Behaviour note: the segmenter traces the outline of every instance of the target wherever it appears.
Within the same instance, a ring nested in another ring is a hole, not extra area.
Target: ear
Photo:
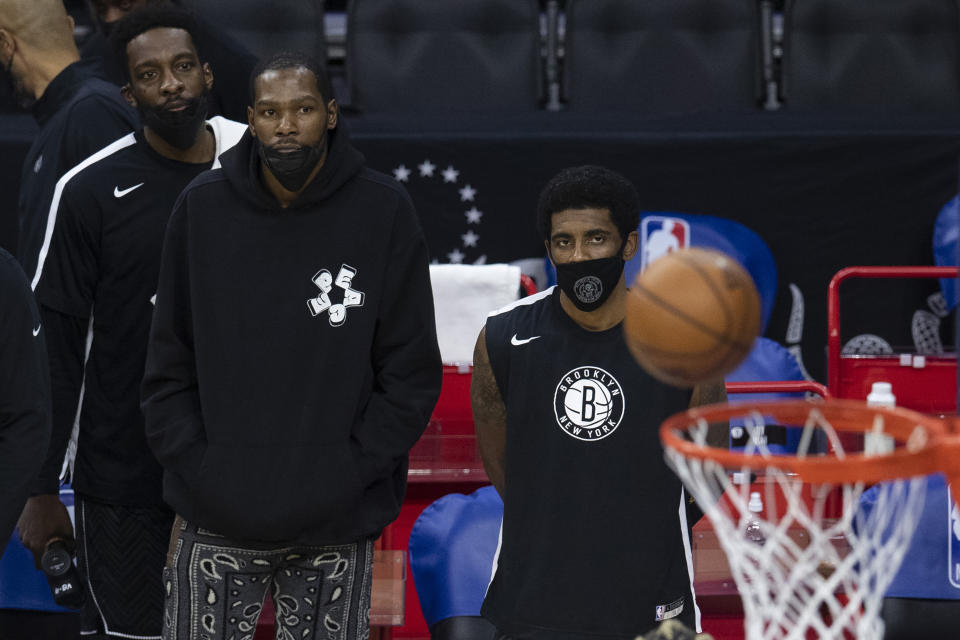
[[[136,99],[133,94],[132,88],[129,82],[121,87],[120,91],[122,96],[131,107],[137,108],[137,103]]]
[[[212,90],[214,82],[214,77],[211,69],[208,63],[202,63],[202,70],[204,79],[204,83],[207,90]]]
[[[14,37],[12,33],[6,29],[0,27],[0,52],[7,61],[3,63],[6,67],[12,57],[16,47]]]
[[[248,106],[247,109],[248,123],[248,127],[251,134],[256,138],[256,132],[254,122],[254,118],[255,110],[250,106]]]
[[[70,32],[73,33],[75,29],[75,21],[72,15],[68,14],[67,19],[69,27]]]
[[[339,111],[336,99],[331,99],[327,104],[327,128],[331,130],[337,127]]]
[[[622,254],[622,257],[625,262],[631,260],[637,252],[639,244],[639,233],[635,230],[629,233],[626,240]]]
[[[546,255],[551,264],[555,266],[555,264],[553,261],[550,249],[550,245],[549,240],[544,240],[544,246],[546,251]]]

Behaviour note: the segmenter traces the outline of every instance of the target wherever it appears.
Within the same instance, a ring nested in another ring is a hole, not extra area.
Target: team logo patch
[[[620,383],[609,373],[597,367],[583,366],[571,370],[560,379],[555,391],[554,407],[556,420],[561,429],[570,436],[583,441],[596,441],[607,437],[617,429],[623,417],[625,403]]]
[[[600,299],[603,291],[602,282],[595,276],[590,275],[579,279],[574,284],[574,292],[578,299],[583,303],[590,304]]]
[[[352,288],[353,280],[358,271],[349,265],[343,264],[335,280],[329,270],[322,269],[313,276],[312,281],[320,290],[319,296],[307,300],[307,305],[311,315],[315,317],[322,313],[327,312],[330,325],[336,327],[345,323],[348,308],[363,306],[365,294]],[[342,302],[333,304],[330,295],[335,285],[343,291]]]

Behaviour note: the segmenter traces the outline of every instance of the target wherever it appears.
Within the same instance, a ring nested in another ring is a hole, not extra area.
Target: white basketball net
[[[764,417],[747,409],[739,421],[752,436],[743,453],[763,457],[768,463],[760,478],[764,512],[757,514],[749,512],[750,483],[734,484],[733,472],[750,479],[750,468],[728,469],[714,461],[690,458],[666,446],[666,459],[692,493],[712,523],[725,553],[743,601],[746,633],[748,640],[805,639],[811,630],[820,639],[881,639],[884,627],[879,615],[883,595],[900,565],[923,507],[926,477],[886,481],[871,491],[877,493],[872,508],[860,506],[865,484],[807,485],[798,475],[779,469],[764,440]],[[807,457],[818,430],[834,446],[830,456],[845,457],[839,436],[820,411],[812,407],[803,431],[797,457]],[[707,425],[702,419],[688,428],[690,439],[705,447]],[[766,540],[748,539],[746,530],[753,520]],[[874,414],[874,433],[882,432],[883,415]]]

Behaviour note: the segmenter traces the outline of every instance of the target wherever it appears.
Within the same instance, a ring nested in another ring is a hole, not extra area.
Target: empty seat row
[[[350,103],[363,112],[378,113],[425,109],[534,111],[543,107],[556,87],[567,109],[579,111],[602,109],[657,114],[704,110],[751,110],[763,104],[765,86],[764,67],[768,14],[759,9],[773,0],[416,0],[348,0],[346,18],[346,85]],[[782,55],[776,93],[786,107],[793,110],[892,110],[933,112],[960,111],[960,0],[784,0]],[[184,4],[223,28],[255,54],[263,56],[278,48],[300,48],[323,60],[325,54],[323,0],[273,0],[267,5],[257,0],[184,0]],[[553,6],[560,9],[560,20],[547,19]]]

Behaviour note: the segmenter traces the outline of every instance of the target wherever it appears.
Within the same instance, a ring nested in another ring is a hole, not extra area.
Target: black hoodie
[[[248,131],[235,147],[221,156],[222,168],[202,174],[184,190],[174,208],[166,234],[143,388],[143,403],[148,441],[164,469],[164,498],[180,515],[204,528],[240,540],[322,544],[339,543],[376,535],[398,515],[406,485],[407,452],[424,430],[439,393],[442,370],[437,342],[426,244],[408,195],[395,180],[364,167],[364,157],[350,145],[344,129],[330,131],[328,156],[318,175],[292,205],[284,209],[262,184],[255,142]]]

